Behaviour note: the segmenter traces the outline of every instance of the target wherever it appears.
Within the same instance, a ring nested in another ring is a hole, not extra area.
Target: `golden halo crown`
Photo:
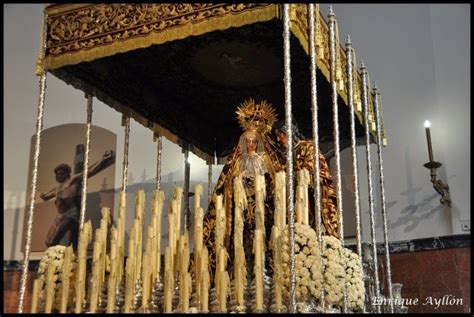
[[[272,127],[276,120],[277,116],[274,108],[267,102],[263,100],[257,103],[254,99],[248,99],[241,103],[238,108],[236,112],[240,126],[246,131],[255,131],[263,134],[271,131]]]

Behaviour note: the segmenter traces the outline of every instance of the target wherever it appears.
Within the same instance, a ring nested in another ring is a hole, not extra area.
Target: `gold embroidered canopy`
[[[122,113],[131,117],[157,133],[180,145],[187,143],[195,154],[207,160],[226,156],[238,139],[240,129],[235,119],[235,109],[245,98],[267,99],[276,109],[279,119],[284,119],[283,58],[281,4],[197,4],[151,4],[53,4],[46,7],[47,45],[45,59],[37,64],[67,83],[92,95]],[[307,6],[303,4],[291,4],[291,52],[293,113],[302,133],[311,137],[310,82],[308,48]],[[320,142],[332,142],[332,128],[331,89],[329,79],[328,27],[323,17],[317,13],[316,35],[318,75],[317,73]],[[347,102],[346,55],[339,44],[336,76],[339,98],[339,115],[342,140],[350,140],[349,109]],[[356,112],[356,136],[364,136],[362,114],[360,108]],[[354,104],[360,105],[360,78],[358,74],[355,79]],[[373,101],[369,95],[369,123],[374,136],[375,124],[372,108]]]

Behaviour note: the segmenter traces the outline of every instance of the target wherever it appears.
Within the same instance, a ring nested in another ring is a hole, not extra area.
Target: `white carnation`
[[[47,249],[41,259],[37,273],[37,278],[43,281],[43,287],[39,293],[38,312],[42,312],[44,308],[44,302],[46,298],[46,276],[49,265],[52,264],[53,272],[52,282],[54,282],[55,292],[55,297],[53,300],[53,311],[59,311],[61,302],[62,288],[62,282],[64,278],[62,270],[64,263],[64,259],[66,247],[61,245],[57,245]],[[74,278],[75,258],[73,253],[71,261],[71,271],[69,275],[70,278]],[[74,281],[70,280],[70,284],[71,289],[69,295],[70,301],[72,301],[74,294]]]
[[[324,286],[326,302],[333,306],[342,308],[343,294],[345,289],[347,292],[349,309],[356,311],[361,309],[365,293],[361,270],[359,264],[359,259],[358,255],[348,249],[343,248],[339,239],[331,236],[322,236],[323,247],[321,251],[320,250],[316,233],[309,225],[295,224],[295,261],[297,280],[296,291],[297,301],[302,302],[312,299],[319,299],[321,295],[322,281]],[[282,258],[283,278],[284,288],[283,293],[287,300],[289,299],[289,287],[290,275],[289,264],[290,258],[288,232],[288,226],[283,231]],[[323,257],[323,272],[321,272],[321,254]]]

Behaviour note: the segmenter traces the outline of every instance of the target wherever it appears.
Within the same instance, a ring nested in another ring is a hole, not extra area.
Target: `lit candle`
[[[424,124],[426,132],[427,143],[428,145],[428,151],[430,163],[434,163],[433,154],[431,140],[430,132],[430,128],[431,124],[430,121],[426,120]]]

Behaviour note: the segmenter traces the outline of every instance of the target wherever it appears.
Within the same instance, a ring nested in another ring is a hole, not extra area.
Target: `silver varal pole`
[[[128,158],[129,148],[130,126],[130,117],[126,116],[122,116],[122,124],[125,128],[124,145],[123,165],[122,176],[122,192],[125,193],[126,191],[128,179]]]
[[[41,134],[43,126],[43,120],[45,99],[46,81],[46,72],[43,63],[39,80],[39,86],[40,90],[36,123],[35,148],[33,162],[32,179],[30,193],[30,202],[28,210],[28,215],[24,256],[22,267],[22,271],[20,283],[20,291],[18,303],[18,313],[23,313],[24,300],[26,291],[26,284],[28,276],[28,268],[31,249],[32,233],[37,186],[38,166],[41,144]],[[40,60],[44,62],[46,47],[46,28],[47,15],[45,11],[42,23]]]
[[[89,169],[90,148],[91,134],[92,107],[93,100],[93,96],[90,94],[86,94],[87,100],[87,112],[86,135],[86,143],[84,164],[82,186],[81,204],[80,217],[80,230],[84,229],[83,228],[85,217],[87,198],[88,171]]]
[[[336,64],[337,60],[336,53],[336,21],[332,6],[330,6],[330,10],[328,15],[329,27],[329,41],[330,49],[331,71],[332,102],[333,116],[333,132],[334,146],[336,165],[336,177],[337,207],[339,211],[339,231],[341,244],[343,248],[344,246],[343,212],[342,200],[341,179],[340,156],[339,133],[338,105],[337,101],[338,97],[336,77]],[[343,311],[347,312],[347,289],[344,287],[344,300]],[[344,275],[344,285],[346,285]]]
[[[319,146],[318,127],[318,115],[317,92],[317,83],[316,78],[317,70],[316,66],[315,31],[315,13],[314,4],[308,4],[309,20],[308,22],[309,26],[309,40],[310,62],[311,86],[311,99],[312,121],[312,127],[314,146],[314,154],[313,158],[314,162],[314,181],[313,186],[314,190],[315,212],[315,223],[319,246],[320,258],[322,258],[322,249],[323,245],[322,241],[321,218],[321,197],[320,174]],[[324,282],[321,291],[321,304],[323,311],[325,308],[325,295]],[[320,266],[321,280],[323,280],[324,264]]]
[[[184,195],[185,198],[184,203],[184,221],[185,231],[189,231],[189,225],[188,223],[190,220],[189,195],[190,179],[190,172],[189,153],[189,144],[185,144],[184,154],[185,166],[185,174]]]
[[[162,154],[162,136],[157,135],[159,136],[156,137],[157,141],[157,161],[156,180],[156,190],[159,191],[161,187],[161,174]]]
[[[285,100],[285,118],[287,141],[287,172],[286,176],[287,190],[287,200],[289,232],[290,254],[290,313],[296,313],[296,274],[295,251],[295,232],[294,209],[293,166],[293,142],[292,119],[291,88],[291,69],[290,64],[291,60],[290,53],[290,35],[289,4],[283,4],[283,33],[284,55],[284,78]]]
[[[213,165],[212,161],[209,161],[208,164],[208,204],[212,203],[211,202],[212,196],[211,198],[212,192],[212,165]]]
[[[367,173],[368,175],[368,187],[369,209],[370,220],[371,234],[373,253],[373,259],[374,271],[375,283],[376,301],[380,300],[380,293],[377,256],[376,235],[375,227],[374,210],[373,186],[372,181],[371,152],[370,154],[370,124],[368,120],[368,100],[367,77],[367,70],[362,60],[360,69],[362,74],[362,102],[364,117],[366,140]],[[377,312],[380,313],[381,309],[380,305],[377,305]]]
[[[351,140],[352,168],[353,166],[353,183],[355,200],[354,204],[356,220],[356,242],[357,252],[359,256],[359,264],[361,272],[364,272],[362,261],[362,250],[361,243],[362,239],[361,232],[360,200],[359,193],[358,170],[358,165],[356,144],[355,125],[354,98],[354,91],[353,86],[354,82],[353,73],[354,70],[353,65],[353,51],[354,53],[350,37],[348,35],[346,45],[347,66],[348,90],[348,96],[350,111]],[[366,313],[365,298],[363,304],[363,313]]]
[[[391,269],[390,258],[389,245],[389,241],[387,223],[387,215],[386,206],[385,189],[383,167],[382,142],[381,132],[382,130],[379,107],[380,97],[380,92],[378,88],[374,84],[374,105],[376,118],[377,142],[378,156],[379,162],[380,184],[382,211],[383,225],[384,235],[385,245],[384,243],[385,250],[385,254],[387,273],[387,280],[388,292],[390,300],[390,312],[394,314],[394,309],[392,289]]]

